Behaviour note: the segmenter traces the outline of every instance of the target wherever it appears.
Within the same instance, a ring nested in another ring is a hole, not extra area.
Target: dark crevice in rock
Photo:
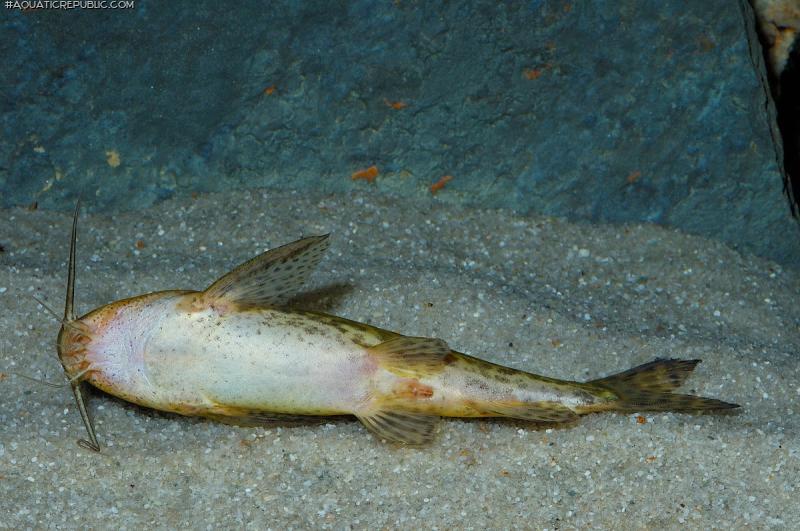
[[[782,71],[776,72],[776,66],[770,62],[770,48],[773,44],[765,33],[764,27],[756,24],[757,33],[760,44],[771,95],[775,105],[775,116],[783,149],[782,160],[785,177],[784,185],[792,213],[796,219],[800,219],[800,150],[800,36],[793,43],[788,59]],[[763,24],[771,24],[771,21],[762,21]],[[785,29],[776,25],[777,30]]]
[[[777,119],[784,145],[784,162],[787,175],[787,186],[790,198],[792,202],[793,213],[796,217],[800,216],[800,206],[798,194],[800,190],[800,37],[793,44],[786,66],[780,76],[776,98]]]

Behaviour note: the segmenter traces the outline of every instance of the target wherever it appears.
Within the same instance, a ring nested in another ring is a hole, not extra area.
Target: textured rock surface
[[[440,199],[593,220],[658,222],[720,239],[784,262],[800,261],[800,230],[790,216],[770,127],[766,90],[749,54],[745,18],[752,15],[744,4],[721,0],[700,2],[564,1],[436,3],[358,1],[335,6],[328,2],[245,2],[234,8],[214,2],[168,3],[138,0],[134,10],[9,12],[2,24],[2,132],[7,141],[0,144],[0,187],[3,205],[37,203],[48,208],[69,206],[80,189],[101,209],[140,207],[181,192],[257,186],[342,191],[370,187],[417,197],[430,194],[429,186],[447,174],[454,177],[438,194]],[[351,173],[374,164],[381,170],[374,183],[350,180]]]
[[[444,338],[454,348],[514,367],[565,378],[590,379],[660,357],[704,359],[684,389],[737,402],[743,409],[734,415],[594,415],[564,429],[496,421],[443,421],[437,440],[427,448],[397,448],[378,442],[357,423],[343,420],[291,427],[241,428],[145,410],[106,396],[95,395],[91,402],[103,451],[98,456],[75,445],[84,434],[69,388],[53,389],[7,374],[14,370],[58,382],[61,369],[53,351],[58,324],[27,295],[32,292],[59,310],[63,300],[70,214],[19,209],[0,211],[0,330],[0,449],[0,528],[25,529],[96,527],[120,529],[165,528],[504,529],[689,529],[793,528],[800,519],[797,491],[800,474],[800,332],[800,274],[752,256],[742,256],[720,243],[649,225],[585,226],[547,218],[413,201],[392,201],[362,193],[351,198],[238,192],[168,201],[150,209],[114,215],[88,214],[81,218],[76,300],[80,312],[129,295],[166,288],[198,288],[259,251],[303,235],[332,231],[332,246],[311,282],[304,305],[411,334]]]

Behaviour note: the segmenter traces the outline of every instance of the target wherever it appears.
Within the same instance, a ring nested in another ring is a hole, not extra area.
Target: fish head
[[[137,398],[149,384],[146,378],[145,349],[151,334],[158,329],[163,315],[174,309],[178,301],[183,300],[184,291],[165,291],[152,293],[113,302],[98,308],[62,327],[59,337],[59,353],[64,369],[71,378],[79,378],[108,393],[132,402],[141,403]]]

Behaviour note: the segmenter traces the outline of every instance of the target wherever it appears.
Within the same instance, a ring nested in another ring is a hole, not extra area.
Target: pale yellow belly
[[[143,363],[145,378],[159,393],[163,402],[201,407],[214,405],[297,414],[344,414],[353,412],[368,396],[370,375],[374,370],[364,347],[352,342],[346,334],[334,327],[293,314],[270,310],[257,310],[218,317],[210,312],[172,316],[146,344]]]

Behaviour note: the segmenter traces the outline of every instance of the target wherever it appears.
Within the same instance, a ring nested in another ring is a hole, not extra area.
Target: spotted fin
[[[625,384],[639,388],[645,388],[649,391],[665,393],[675,390],[682,385],[700,361],[696,359],[692,360],[668,359],[658,358],[653,361],[593,382],[594,383],[611,383],[615,385]]]
[[[481,405],[481,411],[489,416],[494,416],[511,418],[535,422],[569,423],[577,420],[580,416],[567,407],[557,402],[547,401],[541,401],[537,402],[491,402]]]
[[[423,445],[432,441],[435,436],[436,427],[441,417],[417,412],[386,409],[381,409],[368,415],[356,415],[363,425],[379,438],[394,443],[408,445]]]
[[[612,391],[615,399],[599,405],[599,409],[622,411],[662,411],[693,412],[739,408],[737,404],[730,403],[719,400],[692,395],[679,394],[671,392],[682,384],[701,360],[657,359],[656,360],[610,376],[588,382],[588,384]]]
[[[451,350],[443,340],[430,338],[401,336],[376,345],[368,349],[369,354],[376,358],[380,366],[399,376],[409,378],[418,378],[438,373],[446,366],[448,358],[451,354]]]
[[[223,306],[230,304],[241,307],[254,306],[279,306],[297,293],[320,261],[329,244],[327,234],[302,239],[268,251],[240,265],[213,283],[193,303],[193,308],[197,309],[216,304]]]

